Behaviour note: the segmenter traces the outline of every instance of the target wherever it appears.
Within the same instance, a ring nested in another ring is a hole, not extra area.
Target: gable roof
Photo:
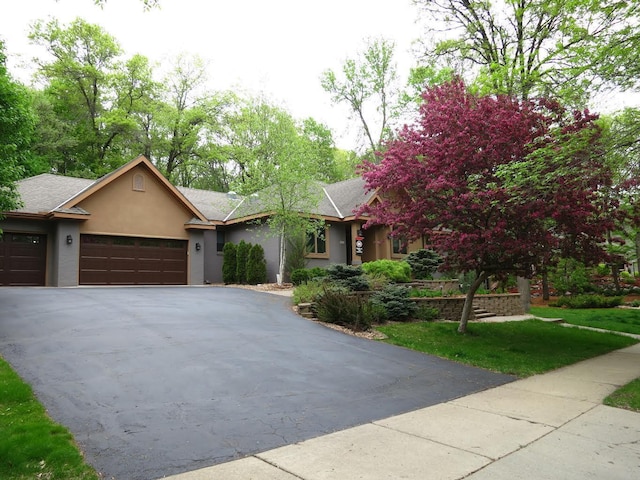
[[[260,196],[269,194],[268,189],[253,195],[242,197],[231,192],[226,193],[183,187],[174,187],[145,156],[139,157],[97,180],[79,178],[50,174],[43,174],[21,180],[16,184],[23,206],[9,213],[16,215],[55,217],[69,216],[73,218],[82,218],[91,214],[76,206],[83,200],[138,166],[144,166],[166,188],[167,192],[184,205],[194,215],[188,225],[207,225],[242,222],[247,219],[270,215],[260,203]],[[362,205],[372,201],[377,193],[365,191],[365,180],[359,177],[331,184],[316,183],[316,192],[320,200],[313,214],[331,219],[348,220],[355,218],[354,212]]]

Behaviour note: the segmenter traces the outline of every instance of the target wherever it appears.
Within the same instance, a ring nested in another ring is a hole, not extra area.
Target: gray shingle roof
[[[15,212],[41,214],[53,211],[81,192],[100,180],[93,180],[49,174],[43,174],[18,181],[17,186],[23,205]],[[260,196],[269,194],[267,190],[250,197],[231,196],[225,193],[182,187],[176,187],[207,219],[214,221],[223,221],[245,217],[261,213],[265,213],[260,201]],[[343,218],[352,216],[355,209],[370,199],[374,192],[365,192],[363,178],[355,178],[332,184],[318,183],[316,193],[320,199],[315,213],[323,216]]]

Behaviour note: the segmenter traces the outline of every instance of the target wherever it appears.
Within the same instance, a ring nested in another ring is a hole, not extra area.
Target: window
[[[136,173],[133,178],[133,190],[136,191],[141,191],[141,192],[145,191],[145,180],[143,175],[139,173]]]
[[[319,227],[316,231],[307,233],[307,242],[306,246],[307,250],[307,256],[316,257],[327,258],[328,256],[327,239],[328,241],[328,229],[325,227]]]
[[[223,231],[218,230],[217,233],[216,251],[219,252],[223,252],[225,243],[225,232]]]
[[[407,248],[408,244],[404,238],[398,237],[392,237],[392,255],[407,255]]]

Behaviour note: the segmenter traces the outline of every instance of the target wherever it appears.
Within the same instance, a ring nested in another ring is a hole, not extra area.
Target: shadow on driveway
[[[205,287],[113,288],[11,288],[0,288],[0,353],[31,386],[54,419],[70,428],[87,459],[106,479],[151,479],[200,468],[424,407],[511,381],[514,377],[488,372],[386,344],[349,336],[296,316],[289,307],[290,299],[242,289]]]

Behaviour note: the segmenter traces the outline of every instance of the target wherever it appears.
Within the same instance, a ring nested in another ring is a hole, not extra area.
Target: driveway
[[[468,367],[387,344],[349,336],[296,316],[289,307],[290,299],[242,289],[204,287],[118,288],[12,288],[0,288],[0,353],[31,386],[54,419],[70,428],[89,462],[108,479],[154,479],[223,462],[438,403],[511,381],[515,378]]]

